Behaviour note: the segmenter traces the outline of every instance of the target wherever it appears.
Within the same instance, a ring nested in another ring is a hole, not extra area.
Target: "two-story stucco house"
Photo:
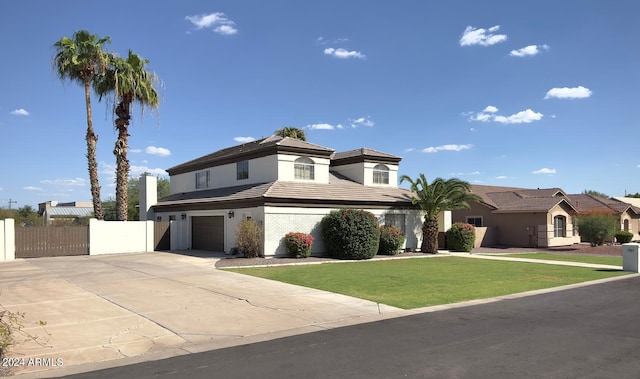
[[[420,213],[411,202],[411,191],[397,187],[400,157],[366,148],[337,153],[332,149],[287,137],[272,136],[255,141],[223,149],[176,166],[169,168],[171,195],[162,199],[151,208],[154,219],[163,221],[172,220],[171,249],[195,249],[230,252],[235,246],[237,228],[240,221],[249,218],[256,220],[262,225],[264,232],[264,256],[276,256],[287,255],[283,237],[289,232],[308,232],[315,238],[312,254],[318,255],[324,253],[320,227],[320,220],[333,209],[352,208],[364,209],[375,214],[381,224],[391,224],[400,227],[406,235],[406,248],[416,249],[420,244],[421,236],[420,227],[422,222]],[[442,216],[442,231],[447,226]]]

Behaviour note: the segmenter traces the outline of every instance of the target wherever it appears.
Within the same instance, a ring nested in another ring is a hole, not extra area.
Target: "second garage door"
[[[198,217],[192,217],[192,249],[224,252],[224,216],[200,216]]]

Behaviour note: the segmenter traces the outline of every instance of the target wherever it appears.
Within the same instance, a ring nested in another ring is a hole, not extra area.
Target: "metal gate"
[[[26,258],[87,255],[89,254],[89,231],[88,226],[67,226],[63,227],[47,226],[39,227],[17,227],[15,230],[15,250],[16,258]]]

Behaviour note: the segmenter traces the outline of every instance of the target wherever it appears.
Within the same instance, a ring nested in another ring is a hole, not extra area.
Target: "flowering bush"
[[[297,232],[290,232],[285,235],[285,242],[289,256],[293,258],[304,258],[309,257],[311,253],[311,249],[314,238],[310,235],[305,233]]]
[[[402,234],[401,230],[396,227],[384,225],[380,227],[380,241],[379,245],[378,254],[392,255],[396,255],[399,251],[405,240],[405,236]]]
[[[263,231],[260,225],[254,219],[248,219],[240,222],[240,223],[236,232],[236,242],[239,250],[248,258],[253,258],[263,256],[262,251],[262,247]]]
[[[332,211],[322,219],[321,224],[323,241],[326,249],[331,257],[341,259],[349,259],[356,260],[369,259],[377,254],[380,237],[379,239],[378,219],[371,213],[363,210],[353,209],[341,209]]]
[[[475,241],[475,228],[473,225],[465,223],[454,223],[451,227],[446,233],[447,240],[447,246],[450,250],[455,251],[462,251],[469,252],[473,249]]]

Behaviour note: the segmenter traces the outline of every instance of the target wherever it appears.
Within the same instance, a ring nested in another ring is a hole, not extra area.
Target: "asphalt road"
[[[70,378],[387,378],[640,378],[640,276],[628,279],[547,294],[410,316],[230,348],[75,375]]]

